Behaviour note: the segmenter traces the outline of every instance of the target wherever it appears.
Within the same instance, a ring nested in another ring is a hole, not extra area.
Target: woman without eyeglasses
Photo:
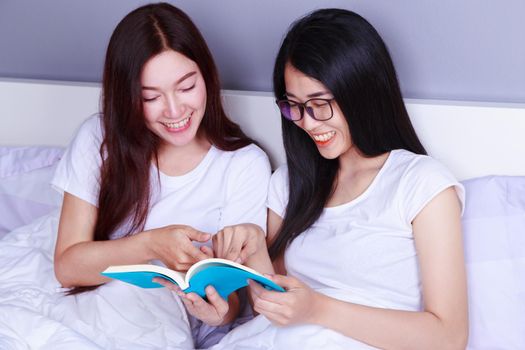
[[[170,301],[168,289],[136,291],[132,286],[111,282],[99,273],[111,265],[139,264],[157,260],[176,270],[185,271],[195,262],[212,256],[229,258],[222,248],[222,241],[229,242],[232,236],[248,237],[266,225],[266,200],[270,169],[267,157],[224,113],[221,103],[218,75],[211,55],[203,38],[189,17],[180,10],[166,3],[143,6],[131,12],[118,24],[111,37],[106,54],[102,91],[102,114],[89,119],[83,124],[59,165],[53,182],[56,187],[65,191],[55,253],[55,274],[60,283],[74,294],[97,288],[101,303],[126,304],[125,309],[115,309],[132,321],[135,311],[141,315],[149,309],[142,306],[136,294],[169,301],[165,306],[173,320],[180,320],[180,329],[172,329],[170,347],[193,346],[184,308],[177,297]],[[179,293],[189,313],[212,326],[226,324],[234,319],[239,309],[239,302],[235,292],[226,302],[210,285],[206,290],[207,302],[194,293]],[[263,240],[248,245],[243,253],[258,249]],[[150,310],[151,319],[161,323],[159,316]],[[117,332],[108,329],[108,337],[115,337]],[[242,256],[233,259],[243,263]]]

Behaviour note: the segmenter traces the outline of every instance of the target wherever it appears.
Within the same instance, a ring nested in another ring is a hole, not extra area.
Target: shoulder
[[[70,145],[70,148],[76,149],[78,151],[84,150],[88,151],[94,148],[99,149],[101,144],[103,140],[102,119],[100,115],[93,115],[85,120],[80,126],[77,131],[75,136]]]
[[[289,192],[288,169],[287,165],[283,164],[277,168],[271,177],[270,182],[268,193],[267,206],[270,209],[283,219],[286,209],[288,202]]]
[[[287,187],[288,181],[288,168],[286,164],[282,164],[274,171],[271,177],[271,182],[274,187],[277,187],[282,188]]]
[[[391,167],[393,179],[392,180],[398,183],[397,193],[405,199],[405,204],[410,208],[407,211],[409,220],[412,220],[421,209],[425,205],[439,193],[450,187],[454,188],[463,207],[465,196],[464,187],[456,178],[448,168],[439,161],[429,156],[416,154],[405,150],[396,150],[393,156]]]
[[[238,191],[242,188],[254,188],[259,187],[266,192],[271,173],[271,167],[267,155],[260,148],[255,145],[249,145],[233,151],[223,151],[216,148],[214,150],[215,154],[214,159],[206,172],[217,179],[222,179],[226,193],[232,193]]]
[[[89,117],[80,125],[77,135],[81,135],[86,137],[91,136],[97,138],[101,138],[103,133],[102,130],[102,116],[98,114],[97,115],[93,115]]]
[[[263,169],[270,171],[270,163],[267,155],[261,148],[254,144],[251,144],[233,151],[219,151],[221,154],[221,158],[228,162],[230,168],[241,171],[244,169],[246,169],[254,167],[260,170]]]
[[[446,166],[437,160],[429,156],[425,155],[416,154],[406,150],[395,150],[392,156],[392,163],[391,167],[394,173],[401,178],[400,180],[412,181],[420,178],[424,179],[427,178],[431,179],[442,178],[452,181],[457,182],[455,177]]]
[[[57,166],[52,182],[53,186],[61,192],[67,192],[95,206],[98,204],[98,199],[100,168],[102,161],[100,154],[100,147],[103,137],[101,121],[101,116],[92,116],[85,120],[78,129],[74,138]]]
[[[266,154],[261,148],[254,144],[251,144],[244,147],[238,149],[234,151],[231,151],[232,157],[238,160],[251,161],[258,159],[263,159],[268,160],[268,158]]]

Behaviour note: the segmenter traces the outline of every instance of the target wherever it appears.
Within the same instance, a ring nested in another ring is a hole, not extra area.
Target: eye
[[[326,100],[311,100],[311,103],[313,107],[320,108],[325,107],[330,103]]]
[[[195,84],[193,84],[193,85],[187,88],[182,88],[181,91],[183,92],[187,92],[191,90],[195,87]]]
[[[146,102],[151,102],[156,100],[159,96],[154,96],[156,97],[151,97],[149,98],[143,97],[143,101]]]

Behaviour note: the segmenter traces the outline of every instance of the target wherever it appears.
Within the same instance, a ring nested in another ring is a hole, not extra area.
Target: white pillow
[[[466,191],[466,205],[462,221],[463,225],[465,253],[469,293],[469,307],[470,329],[468,349],[525,349],[525,177],[491,176],[463,181]]]
[[[1,215],[0,226],[0,238],[7,233],[18,227],[28,224],[37,218],[50,212],[61,205],[62,196],[52,188],[50,184],[56,166],[65,149],[58,147],[32,146],[34,147],[0,147],[0,211]]]

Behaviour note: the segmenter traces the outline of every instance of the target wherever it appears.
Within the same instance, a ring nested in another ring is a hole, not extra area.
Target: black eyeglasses
[[[287,119],[291,121],[297,121],[302,120],[305,109],[309,116],[318,121],[325,121],[330,119],[333,115],[333,110],[331,103],[335,98],[327,99],[317,98],[313,98],[301,103],[285,99],[276,101],[282,115]]]

